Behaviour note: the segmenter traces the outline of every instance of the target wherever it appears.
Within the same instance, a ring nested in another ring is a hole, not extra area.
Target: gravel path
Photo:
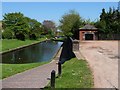
[[[118,54],[118,41],[81,41],[80,44],[80,51],[84,57],[88,62],[93,73],[94,77],[94,84],[95,88],[118,88],[118,58],[120,58]]]
[[[57,65],[56,63],[58,62],[59,56],[61,52],[61,49],[53,61],[48,64],[43,65],[30,70],[28,70],[24,72],[17,74],[2,80],[2,88],[44,88],[48,83],[50,79],[51,71],[54,70],[55,70],[57,74],[58,70],[57,72]]]

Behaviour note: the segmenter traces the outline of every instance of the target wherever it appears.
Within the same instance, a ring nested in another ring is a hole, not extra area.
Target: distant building
[[[79,29],[79,40],[98,40],[98,38],[96,34],[98,30],[97,28],[92,25],[88,24],[85,25],[85,26]]]

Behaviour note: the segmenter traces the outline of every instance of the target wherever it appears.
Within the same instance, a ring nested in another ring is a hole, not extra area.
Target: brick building
[[[92,25],[88,24],[85,25],[85,26],[79,29],[79,40],[98,40],[97,33],[97,31],[98,29]]]

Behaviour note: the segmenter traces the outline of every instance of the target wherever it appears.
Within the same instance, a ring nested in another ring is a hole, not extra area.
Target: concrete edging
[[[44,41],[40,41],[26,45],[21,46],[13,49],[10,49],[6,51],[0,52],[1,55],[14,51],[24,48],[37,44],[42,42],[49,41],[47,40],[42,40]]]

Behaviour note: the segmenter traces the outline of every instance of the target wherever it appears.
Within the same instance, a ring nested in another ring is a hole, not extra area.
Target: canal
[[[24,48],[18,50],[3,54],[2,57],[2,63],[13,64],[18,64],[31,63],[42,62],[46,61],[50,61],[54,56],[57,52],[62,44],[62,42],[50,41],[45,41],[40,43]]]

